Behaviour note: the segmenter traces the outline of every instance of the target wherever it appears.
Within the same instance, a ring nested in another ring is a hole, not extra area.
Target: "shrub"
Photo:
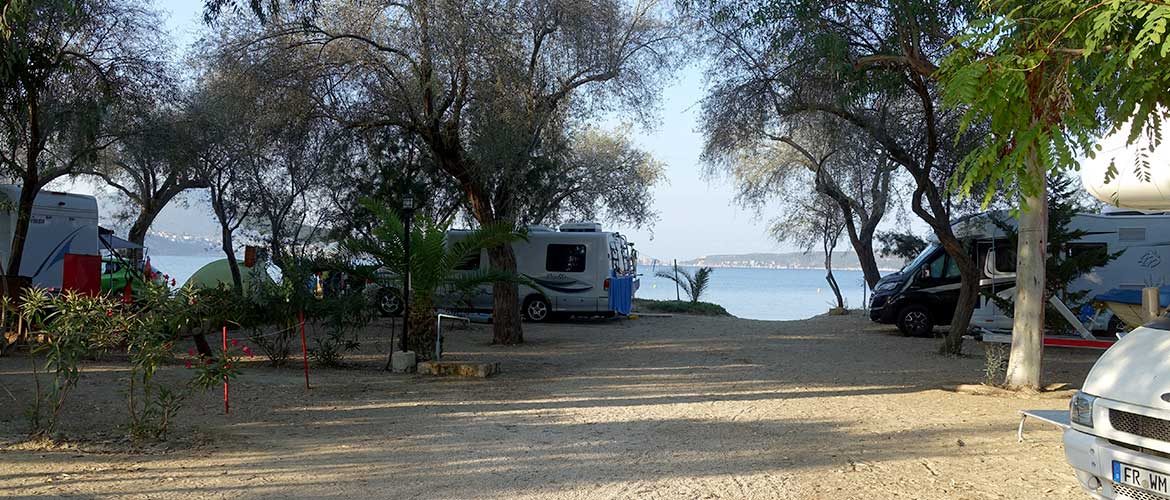
[[[705,302],[679,301],[669,300],[665,301],[646,299],[635,299],[634,304],[639,311],[684,314],[690,314],[708,316],[732,316],[723,307],[717,304]]]

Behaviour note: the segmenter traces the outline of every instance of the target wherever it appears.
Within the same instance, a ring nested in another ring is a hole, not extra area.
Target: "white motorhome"
[[[603,231],[599,223],[562,224],[558,231],[542,226],[530,226],[527,240],[513,243],[518,272],[538,285],[539,289],[521,285],[519,292],[522,314],[530,321],[544,321],[555,315],[593,315],[610,316],[629,313],[633,295],[638,287],[636,253],[621,233]],[[490,286],[484,286],[469,297],[449,298],[446,305],[464,310],[491,311],[493,299]],[[470,259],[460,268],[460,272],[471,272],[489,267],[488,251],[482,250],[478,259]],[[448,242],[458,241],[467,233],[463,231],[449,231]]]
[[[8,273],[30,278],[33,285],[53,290],[73,290],[93,294],[100,293],[101,259],[99,252],[98,205],[94,196],[50,191],[41,191],[35,199],[20,267],[17,273]],[[6,209],[0,215],[0,263],[7,263],[10,257],[21,187],[14,185],[0,185],[0,195],[7,198]]]
[[[1089,299],[1114,289],[1140,290],[1145,287],[1170,284],[1170,214],[1108,209],[1100,214],[1079,214],[1073,217],[1068,226],[1069,230],[1080,231],[1085,234],[1063,250],[1068,254],[1094,252],[1101,255],[1119,254],[1116,258],[1084,274],[1069,284],[1068,291],[1086,291]],[[961,236],[975,241],[976,256],[982,271],[981,287],[1003,299],[1013,300],[1015,292],[1015,250],[999,227],[991,223],[968,224]],[[991,331],[1011,331],[1013,319],[1004,313],[994,300],[984,294],[972,318],[972,326]],[[1085,327],[1112,335],[1123,325],[1109,313],[1090,317],[1093,321]],[[1000,213],[999,219],[1014,227],[1015,219]]]
[[[1170,499],[1170,320],[1163,316],[1122,336],[1094,365],[1081,388],[1070,402],[1069,425],[1063,436],[1065,455],[1083,489],[1094,499]],[[1120,207],[1157,210],[1170,209],[1170,170],[1166,166],[1170,151],[1163,146],[1150,154],[1151,176],[1141,180],[1130,166],[1138,164],[1135,157],[1139,151],[1150,152],[1144,136],[1131,148],[1126,147],[1128,126],[1104,142],[1105,148],[1098,158],[1082,166],[1082,179],[1088,191],[1104,201]],[[1116,278],[1114,285],[1136,284],[1157,285],[1165,281],[1141,282],[1151,278],[1164,280],[1166,251],[1152,248],[1148,252],[1138,251],[1143,256],[1141,267],[1150,271],[1130,278]],[[1113,163],[1117,176],[1111,179],[1105,176]]]

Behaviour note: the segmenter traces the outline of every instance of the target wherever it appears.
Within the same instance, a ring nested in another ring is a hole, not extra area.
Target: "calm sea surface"
[[[708,290],[702,300],[720,304],[732,314],[741,318],[771,320],[788,320],[803,319],[825,313],[833,304],[834,299],[825,279],[823,270],[756,269],[740,268],[717,268],[713,272]],[[150,258],[155,268],[174,277],[181,284],[204,265],[221,257],[215,256],[169,256],[155,255]],[[670,300],[675,299],[675,286],[671,281],[653,276],[656,270],[670,271],[670,266],[641,266],[641,287],[637,294],[639,298]],[[834,272],[849,308],[864,307],[862,272],[838,270]],[[690,272],[695,268],[679,267]]]
[[[711,276],[709,288],[700,300],[720,304],[730,313],[740,318],[770,320],[788,320],[803,319],[822,314],[835,305],[835,300],[826,280],[824,270],[716,268]],[[671,271],[671,266],[639,266],[639,272],[643,274],[640,288],[636,296],[640,298],[672,300],[676,298],[675,286],[672,281],[654,276],[656,270]],[[841,288],[847,308],[863,308],[863,274],[859,271],[836,270],[834,275]],[[693,273],[695,268],[679,267]],[[685,292],[681,292],[682,298],[686,300]]]
[[[181,285],[203,266],[213,261],[223,258],[221,255],[207,256],[177,256],[151,255],[150,259],[153,269],[158,272],[167,274],[171,276]]]

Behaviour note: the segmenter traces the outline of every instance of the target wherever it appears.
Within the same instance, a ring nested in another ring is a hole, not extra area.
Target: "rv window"
[[[1014,273],[1016,270],[1016,253],[1014,248],[1005,241],[996,245],[995,252],[995,266],[997,271],[1003,273]]]
[[[464,261],[459,264],[455,269],[464,271],[477,270],[480,268],[480,254],[477,250],[476,252],[467,256]]]
[[[586,245],[560,244],[548,244],[546,260],[546,270],[550,272],[584,272],[586,265]]]
[[[1071,259],[1084,257],[1089,258],[1095,267],[1104,266],[1108,261],[1108,247],[1106,243],[1069,243],[1066,248],[1066,257]]]

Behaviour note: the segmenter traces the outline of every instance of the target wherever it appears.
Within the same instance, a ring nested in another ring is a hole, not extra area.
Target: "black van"
[[[959,267],[938,244],[932,244],[899,271],[882,277],[875,287],[870,304],[870,319],[876,322],[896,325],[904,335],[930,335],[935,325],[950,323],[956,307],[961,283]]]

